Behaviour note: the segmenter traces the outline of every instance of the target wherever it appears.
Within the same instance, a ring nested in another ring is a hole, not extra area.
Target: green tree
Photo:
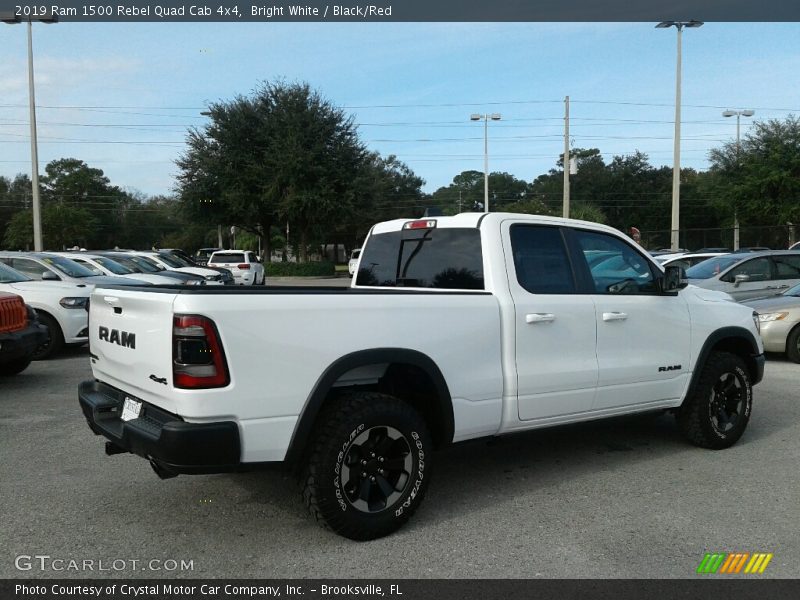
[[[273,225],[288,223],[297,236],[301,260],[306,260],[308,247],[312,239],[323,237],[330,225],[352,213],[356,192],[353,183],[358,177],[367,157],[366,149],[359,141],[353,120],[304,83],[268,83],[259,87],[251,98],[237,97],[232,101],[212,104],[210,108],[211,123],[202,131],[195,129],[190,131],[187,138],[189,149],[177,162],[181,172],[178,177],[178,189],[188,213],[205,218],[207,223],[226,222],[252,232],[270,232]],[[271,244],[267,235],[264,246],[269,256]]]
[[[754,121],[751,131],[742,138],[740,147],[734,141],[712,150],[709,155],[711,166],[705,188],[730,223],[736,211],[741,225],[783,225],[787,222],[797,223],[800,219],[800,118],[790,115],[785,120]]]
[[[46,248],[50,249],[59,250],[76,245],[87,247],[91,246],[89,241],[98,224],[97,219],[88,209],[68,205],[54,204],[49,204],[42,209],[42,225],[43,237],[46,241]],[[29,250],[33,245],[33,225],[32,212],[28,210],[23,210],[15,213],[6,229],[3,241],[8,248]]]

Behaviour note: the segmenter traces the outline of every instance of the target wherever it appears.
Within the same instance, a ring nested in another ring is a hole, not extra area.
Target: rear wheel
[[[36,349],[33,356],[33,360],[41,360],[49,358],[56,354],[64,346],[64,340],[62,331],[57,321],[52,316],[42,313],[37,313],[39,322],[47,328],[48,332],[48,337],[47,341]]]
[[[792,362],[800,363],[800,325],[797,325],[790,333],[787,338],[787,343],[786,350],[787,356]]]
[[[30,356],[19,358],[4,363],[0,363],[0,376],[10,376],[15,375],[23,371],[28,367],[32,360]]]
[[[415,409],[397,398],[383,394],[362,392],[352,394],[338,400],[320,414],[301,476],[302,495],[305,503],[314,517],[324,525],[345,537],[356,540],[370,540],[390,534],[407,522],[422,501],[430,478],[432,442],[425,422]]]
[[[712,352],[703,367],[698,381],[687,397],[677,413],[677,420],[682,432],[690,441],[699,446],[712,449],[722,449],[732,446],[742,435],[749,421],[752,407],[752,386],[750,376],[745,363],[739,356],[724,352]]]

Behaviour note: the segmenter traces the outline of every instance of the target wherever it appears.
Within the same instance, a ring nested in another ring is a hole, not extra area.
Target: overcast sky
[[[490,171],[506,171],[528,181],[552,168],[563,149],[564,95],[571,98],[571,136],[574,147],[598,147],[606,157],[643,150],[655,165],[671,165],[675,91],[676,30],[655,29],[653,24],[551,24],[207,23],[62,23],[54,25],[33,24],[40,172],[54,158],[75,157],[103,170],[115,185],[149,194],[169,193],[174,185],[175,159],[181,152],[187,127],[205,123],[200,113],[208,103],[250,93],[260,80],[307,81],[331,101],[355,116],[363,142],[385,155],[395,154],[426,180],[425,191],[433,191],[465,169],[483,170],[483,124],[469,122],[471,112],[501,112],[503,121],[490,123]],[[706,169],[708,150],[735,137],[735,120],[721,117],[724,108],[755,109],[757,120],[800,114],[800,24],[751,24],[709,23],[683,33],[683,166]],[[0,175],[30,174],[26,39],[26,27],[0,25]],[[742,119],[742,134],[747,133],[751,119]]]

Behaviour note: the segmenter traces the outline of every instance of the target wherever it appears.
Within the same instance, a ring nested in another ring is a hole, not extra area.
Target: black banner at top
[[[800,3],[793,0],[620,0],[292,0],[165,0],[161,2],[143,0],[0,0],[0,17],[6,22],[36,20],[115,22],[159,21],[216,22],[324,22],[513,22],[647,22],[692,20],[726,22],[742,21],[755,22],[800,21]]]

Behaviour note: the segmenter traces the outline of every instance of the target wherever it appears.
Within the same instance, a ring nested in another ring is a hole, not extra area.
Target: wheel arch
[[[284,460],[289,463],[298,461],[303,454],[320,411],[326,403],[335,399],[337,390],[348,390],[354,386],[336,386],[346,374],[358,369],[376,367],[382,367],[372,372],[370,384],[407,402],[419,410],[429,425],[436,446],[451,443],[454,433],[454,418],[451,395],[445,379],[436,363],[427,355],[419,351],[402,348],[375,348],[355,352],[342,356],[327,367],[315,384],[305,403],[296,425]]]
[[[689,394],[694,389],[701,375],[702,369],[711,353],[715,351],[729,352],[742,358],[746,364],[753,384],[758,383],[763,376],[763,354],[759,353],[757,340],[751,332],[741,327],[724,327],[712,332],[705,341],[698,355],[689,387]]]

